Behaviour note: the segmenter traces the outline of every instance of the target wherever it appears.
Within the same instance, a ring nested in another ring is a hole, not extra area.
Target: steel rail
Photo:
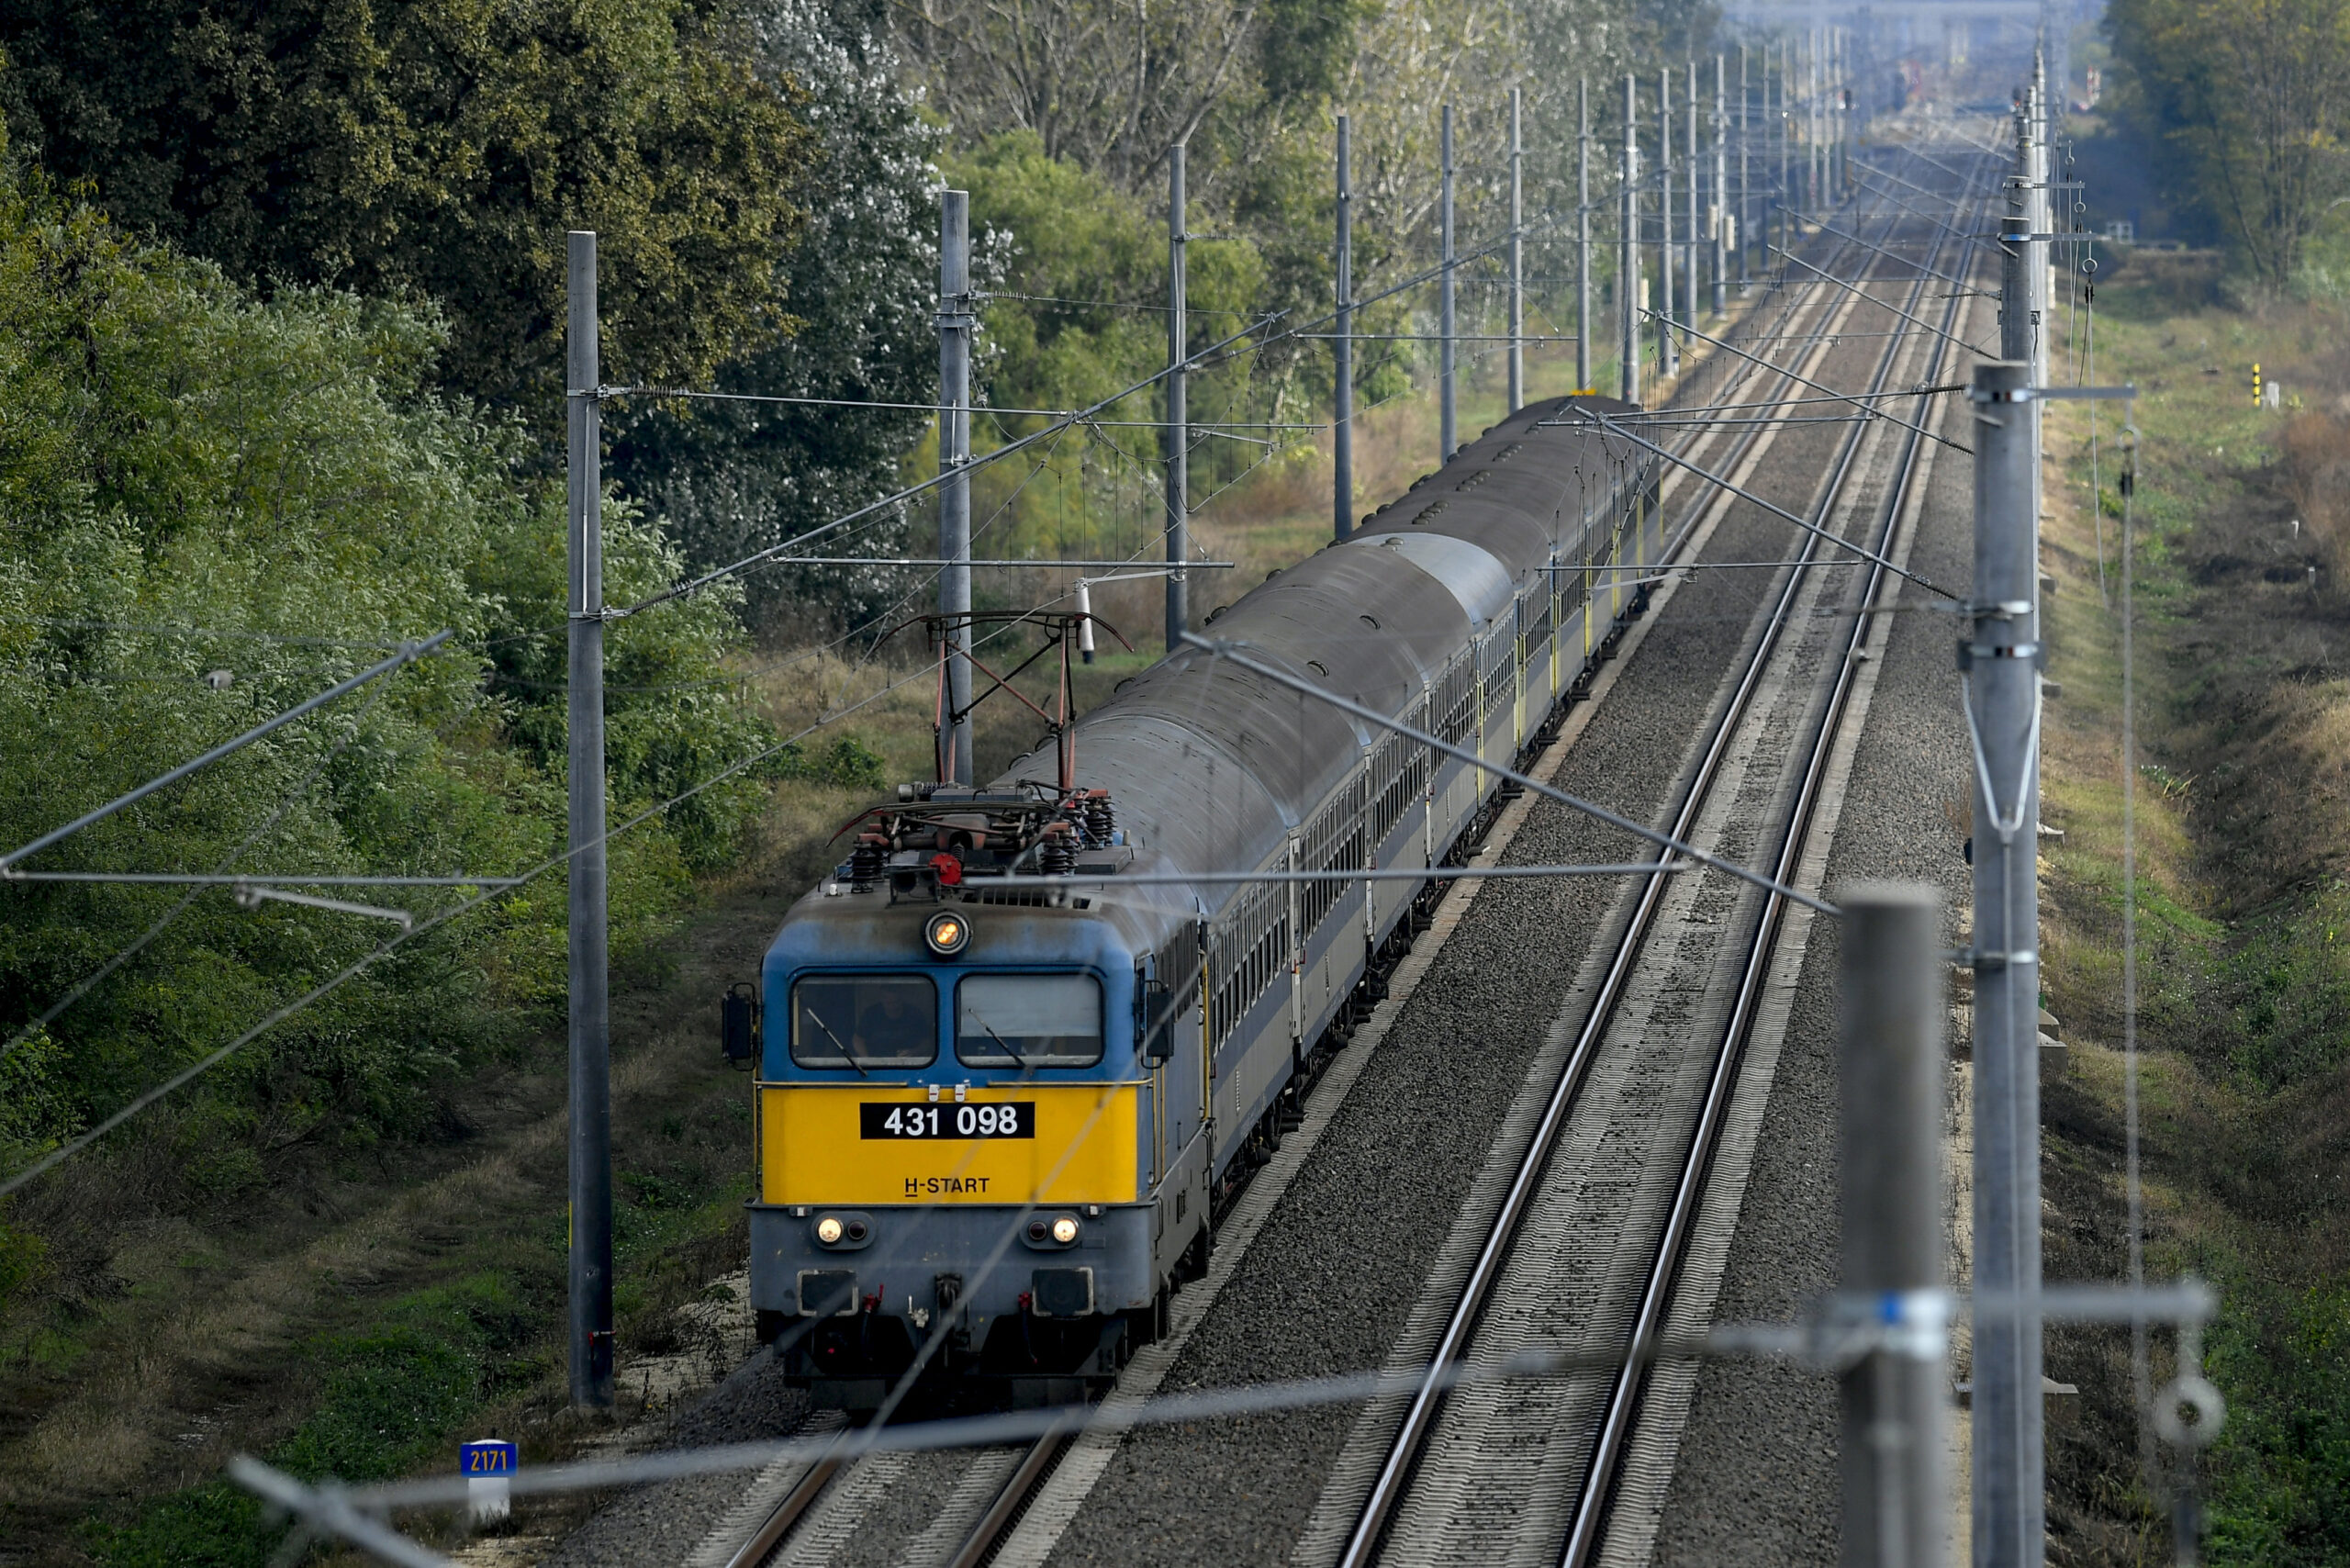
[[[943,1568],[981,1568],[1020,1516],[1022,1508],[1055,1466],[1076,1428],[1074,1423],[1053,1428],[1033,1444],[987,1509],[946,1562]]]
[[[1786,900],[1765,892],[1733,1002],[1660,1241],[1640,1296],[1623,1362],[1615,1371],[1606,1408],[1586,1464],[1561,1562],[1563,1568],[1583,1568],[1598,1551],[1619,1469],[1648,1381],[1641,1361],[1660,1331],[1705,1190],[1786,912]],[[1852,620],[1827,701],[1821,708],[1774,863],[1774,879],[1791,879],[1806,851],[1830,758],[1841,732],[1859,664],[1855,657],[1874,622],[1869,610],[1884,588],[1887,570],[1880,562],[1847,612]],[[1874,531],[1880,555],[1889,550],[1915,479],[1923,431],[1908,430]],[[1937,374],[1953,340],[1946,330],[1930,350]],[[1959,265],[1973,265],[1975,242],[1968,238]],[[1954,296],[1945,308],[1946,319],[1955,321],[1959,302]]]
[[[849,1434],[845,1432],[831,1450],[814,1462],[752,1535],[728,1560],[727,1568],[761,1568],[848,1460],[845,1452]]]
[[[1643,887],[1581,1031],[1463,1288],[1338,1562],[1338,1568],[1369,1568],[1417,1462],[1457,1364],[1461,1361],[1544,1170],[1638,958],[1669,883],[1662,876],[1650,876]],[[1738,725],[1790,620],[1784,610],[1804,578],[1795,567],[1735,689],[1713,726],[1707,748],[1676,809],[1670,834],[1684,839],[1707,801]],[[1845,437],[1843,453],[1814,510],[1823,517],[1835,502],[1866,425],[1857,425]],[[1791,365],[1769,367],[1783,386],[1812,384]],[[1807,559],[1818,550],[1817,536],[1809,536],[1804,554]],[[1888,342],[1884,364],[1893,359],[1897,340]],[[1701,499],[1696,515],[1714,498]],[[1818,295],[1822,304],[1841,297]]]

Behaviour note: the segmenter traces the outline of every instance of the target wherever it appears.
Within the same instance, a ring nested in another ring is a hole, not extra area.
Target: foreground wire
[[[1589,1351],[1535,1351],[1435,1372],[1418,1367],[1229,1387],[1087,1406],[1049,1406],[879,1428],[520,1469],[509,1478],[513,1495],[550,1495],[741,1472],[830,1456],[849,1460],[883,1452],[932,1452],[1031,1441],[1057,1429],[1114,1437],[1140,1428],[1240,1418],[1413,1394],[1427,1385],[1449,1389],[1701,1358],[1778,1358],[1832,1372],[1880,1350],[1931,1359],[1946,1353],[1948,1325],[1959,1318],[1989,1319],[2031,1312],[2044,1319],[2108,1324],[2151,1320],[2199,1326],[2215,1315],[2218,1296],[2209,1284],[2190,1277],[2167,1286],[2136,1290],[2097,1284],[2047,1287],[2031,1296],[1966,1297],[1945,1290],[1831,1297],[1801,1322],[1720,1325],[1698,1335],[1661,1335],[1641,1345]],[[231,1478],[319,1529],[342,1533],[335,1519],[365,1518],[391,1509],[463,1504],[469,1496],[466,1477],[454,1475],[348,1488],[329,1483],[311,1488],[247,1455],[229,1462]]]

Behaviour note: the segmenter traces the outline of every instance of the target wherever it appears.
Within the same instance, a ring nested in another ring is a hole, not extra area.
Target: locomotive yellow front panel
[[[950,1091],[933,1101],[926,1086],[769,1084],[760,1085],[761,1198],[766,1204],[797,1205],[943,1204],[1129,1204],[1136,1201],[1140,1084],[1011,1084],[972,1087],[961,1102]]]

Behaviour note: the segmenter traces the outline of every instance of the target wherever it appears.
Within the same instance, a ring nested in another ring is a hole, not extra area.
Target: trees
[[[562,846],[563,498],[559,484],[526,477],[519,442],[425,389],[443,329],[427,314],[338,292],[290,286],[261,304],[202,263],[128,242],[94,209],[0,175],[0,842],[17,846],[380,658],[388,644],[453,627],[451,648],[242,750],[32,859],[30,870],[502,875],[531,868]],[[418,1121],[454,1062],[494,1046],[563,990],[563,899],[554,876],[408,944],[207,1080],[162,1121],[196,1188],[229,1192],[265,1178],[265,1151],[314,1137],[366,1141]],[[280,905],[244,912],[218,889],[197,893],[130,963],[76,1003],[0,1071],[0,1170],[113,1108],[362,956],[386,934],[378,923]],[[611,790],[621,811],[666,798],[773,743],[772,734],[730,698],[723,663],[741,640],[724,599],[684,602],[615,630]],[[7,1038],[173,908],[183,889],[103,883],[12,885],[0,899],[0,1041]],[[741,778],[614,844],[615,945],[640,943],[670,903],[682,872],[722,857],[762,789]],[[666,585],[677,562],[649,526],[613,508],[606,549],[617,596]],[[455,889],[361,892],[427,915],[453,904]]]
[[[1347,0],[1324,7],[1284,0],[1182,0],[1158,6],[1133,6],[1112,0],[922,0],[899,17],[900,37],[960,140],[970,142],[1015,130],[1032,133],[1050,159],[1064,159],[1135,190],[1163,162],[1167,146],[1188,139],[1233,97],[1246,93],[1259,68],[1301,87],[1328,75],[1355,7]],[[1310,50],[1295,60],[1264,50],[1283,40]]]
[[[436,300],[452,329],[435,374],[442,385],[560,431],[564,229],[594,228],[601,233],[605,363],[614,381],[707,383],[722,363],[778,340],[789,325],[773,293],[773,258],[803,221],[793,197],[811,147],[782,96],[747,64],[748,22],[736,0],[14,0],[0,8],[0,41],[11,62],[0,83],[11,137],[55,177],[93,182],[96,198],[129,230],[154,235],[260,286],[318,285]]]
[[[2163,143],[2176,150],[2199,206],[2231,240],[2256,281],[2271,288],[2289,286],[2300,268],[2304,249],[2335,196],[2350,190],[2350,164],[2342,140],[2350,124],[2350,11],[2338,0],[2116,0],[2107,16],[2117,60],[2125,67],[2124,101]]]
[[[810,138],[793,195],[803,217],[789,246],[778,245],[760,263],[793,323],[789,337],[757,345],[722,370],[723,387],[737,393],[923,406],[935,401],[936,177],[930,162],[938,142],[889,46],[880,0],[770,0],[751,16],[757,72],[792,104]],[[608,471],[655,510],[696,566],[722,566],[798,534],[893,488],[901,458],[930,420],[918,409],[676,401],[643,409],[621,406],[607,415],[615,436]],[[899,572],[865,568],[790,568],[758,574],[747,582],[755,618],[772,622],[790,609],[823,626],[847,627],[867,619],[901,587]],[[830,554],[897,553],[908,525],[903,513],[881,517]]]

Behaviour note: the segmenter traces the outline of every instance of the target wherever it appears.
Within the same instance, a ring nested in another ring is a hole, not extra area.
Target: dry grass
[[[2203,263],[2192,257],[2131,260],[2117,290],[2101,286],[2098,378],[2138,382],[2146,455],[2132,518],[2140,546],[2138,678],[2141,1043],[2151,1273],[2201,1270],[2231,1288],[2232,1331],[2264,1343],[2278,1330],[2268,1304],[2350,1270],[2350,1241],[2334,1176],[2350,1149],[2350,1077],[2333,1010],[2350,972],[2332,948],[2350,834],[2350,603],[2337,587],[2350,514],[2340,495],[2350,464],[2350,362],[2330,312],[2279,303],[2252,312],[2217,308]],[[2117,552],[2116,420],[2102,416],[2103,539],[2087,481],[2089,404],[2053,410],[2043,563],[2059,582],[2050,608],[2051,675],[2064,683],[2045,722],[2046,819],[2066,833],[2043,857],[2045,985],[2074,1047],[2075,1071],[2043,1085],[2049,1277],[2112,1279],[2122,1273],[2120,663],[2111,590]],[[2052,1329],[2050,1372],[2081,1386],[2081,1420],[2051,1434],[2052,1562],[2137,1563],[2163,1551],[2162,1507],[2139,1473],[2124,1334]],[[2223,1509],[2267,1505],[2257,1459],[2223,1449],[2216,1474]],[[2247,394],[2255,361],[2303,407],[2299,414],[2257,410]],[[2234,1386],[2244,1425],[2290,1418],[2275,1390]]]

